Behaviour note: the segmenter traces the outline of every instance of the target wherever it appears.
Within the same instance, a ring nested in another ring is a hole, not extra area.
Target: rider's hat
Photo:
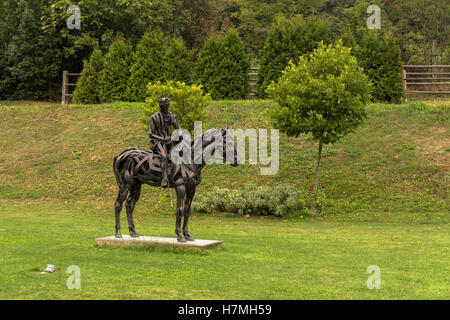
[[[170,99],[168,98],[164,98],[166,97],[159,99],[159,101],[158,101],[160,106],[162,105],[166,105],[170,104]]]

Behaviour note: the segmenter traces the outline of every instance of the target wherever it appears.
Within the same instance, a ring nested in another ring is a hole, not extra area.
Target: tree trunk
[[[320,166],[320,163],[322,151],[322,143],[319,139],[318,154],[314,180],[313,193],[310,210],[311,209],[315,215],[316,211],[316,207],[315,207],[317,191],[318,187],[318,182]]]

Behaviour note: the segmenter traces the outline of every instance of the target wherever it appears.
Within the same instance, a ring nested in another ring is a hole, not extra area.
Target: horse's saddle
[[[161,179],[161,155],[154,152],[135,148],[127,150],[126,154],[121,155],[126,156],[134,159],[132,168],[129,168],[132,175],[141,175],[150,176],[157,179]],[[197,180],[195,166],[188,164],[174,164],[169,157],[168,166],[168,177],[172,182],[177,181],[181,177],[186,182],[192,179]]]

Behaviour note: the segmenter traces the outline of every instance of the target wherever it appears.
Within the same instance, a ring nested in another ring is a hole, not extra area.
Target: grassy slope
[[[219,238],[226,241],[226,249],[205,253],[177,252],[161,250],[100,249],[93,246],[93,238],[113,233],[112,209],[116,189],[111,167],[112,156],[130,146],[146,147],[147,139],[138,122],[141,115],[138,104],[121,104],[75,107],[31,105],[0,107],[0,257],[0,298],[166,298],[321,299],[448,298],[449,231],[448,222],[449,161],[448,104],[434,103],[422,110],[405,106],[371,106],[373,113],[366,125],[334,146],[327,146],[321,179],[328,204],[326,217],[291,217],[285,220],[271,217],[239,218],[221,214],[197,216],[192,222],[192,232],[198,238]],[[316,145],[307,138],[289,138],[281,136],[281,167],[278,176],[260,176],[257,167],[246,165],[235,168],[227,166],[207,166],[199,193],[213,186],[238,187],[251,180],[261,184],[294,183],[306,189],[312,177]],[[208,127],[267,127],[268,121],[266,110],[272,103],[265,101],[214,102],[209,109]],[[139,233],[173,237],[174,219],[166,191],[146,187],[137,208],[136,223]],[[64,270],[70,265],[80,265],[83,290],[68,290],[65,285],[67,277]],[[368,290],[366,267],[377,264],[381,268],[382,290]],[[47,263],[54,263],[60,270],[51,276],[38,274]]]
[[[0,199],[61,199],[84,200],[92,199],[111,204],[115,198],[116,186],[111,166],[114,155],[126,148],[134,146],[145,148],[149,145],[146,135],[138,121],[142,115],[138,104],[115,104],[109,105],[75,107],[39,106],[1,107],[0,116],[1,129],[0,142]],[[327,187],[323,191],[328,208],[325,213],[338,213],[359,210],[428,212],[450,210],[446,202],[449,191],[450,173],[449,105],[440,102],[419,111],[404,105],[396,106],[375,105],[370,108],[372,113],[366,125],[333,146],[325,146],[320,182]],[[235,186],[239,188],[250,180],[260,184],[294,183],[303,189],[311,186],[317,144],[306,137],[290,138],[282,135],[280,141],[280,170],[276,176],[260,176],[258,166],[246,164],[237,168],[221,165],[207,166],[199,192],[217,186],[228,188]],[[209,120],[203,128],[232,126],[236,128],[265,128],[270,124],[266,109],[274,106],[268,101],[214,102],[208,110]],[[143,198],[153,204],[167,197],[167,193],[159,190],[145,188]],[[168,209],[167,201],[162,201],[162,210]]]

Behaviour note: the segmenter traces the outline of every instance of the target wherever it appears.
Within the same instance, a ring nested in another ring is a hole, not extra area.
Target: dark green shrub
[[[127,101],[128,99],[127,91],[130,77],[130,68],[133,56],[133,51],[131,46],[125,40],[118,38],[113,42],[104,58],[104,67],[100,75],[99,86],[99,97],[101,102],[122,101]]]
[[[169,42],[167,50],[166,58],[166,80],[170,80],[183,82],[189,84],[191,83],[192,73],[191,58],[191,54],[187,49],[183,41],[180,39],[175,38]]]
[[[246,97],[248,84],[248,74],[250,66],[249,59],[246,54],[244,45],[236,31],[232,30],[225,36],[222,42],[222,58],[219,64],[219,73],[216,74],[218,87],[217,94],[216,99],[243,99]]]
[[[220,89],[218,83],[216,75],[219,73],[219,65],[222,58],[221,40],[214,36],[207,39],[203,47],[200,51],[198,55],[197,61],[195,65],[194,78],[195,83],[202,84],[206,92],[210,93],[213,98],[216,96]]]
[[[97,49],[93,51],[93,52],[89,60],[85,60],[83,70],[77,82],[76,88],[74,92],[73,100],[75,103],[90,104],[100,103],[98,88],[99,88],[99,76],[103,69],[103,58],[101,50]]]
[[[246,97],[248,82],[248,73],[250,65],[248,57],[245,51],[244,45],[236,31],[232,30],[221,40],[215,37],[209,38],[200,52],[198,58],[195,70],[195,82],[203,85],[206,91],[210,93],[213,99],[238,99]]]
[[[164,38],[162,33],[155,32],[145,34],[137,46],[132,65],[130,71],[131,73],[128,90],[128,96],[130,101],[144,101],[148,83],[159,81],[163,82],[169,80],[179,81],[189,83],[191,76],[190,55],[183,42],[178,39],[172,39],[167,42]]]
[[[330,43],[330,34],[329,29],[326,23],[314,17],[306,21],[299,18],[288,20],[282,19],[270,29],[264,47],[262,51],[258,77],[258,94],[261,98],[266,96],[265,90],[272,81],[276,81],[281,75],[283,71],[291,60],[296,63],[301,55],[311,52],[316,48],[320,42]]]
[[[162,34],[157,32],[153,33],[146,33],[142,38],[136,47],[136,51],[133,57],[133,63],[130,70],[130,77],[128,91],[128,99],[131,101],[144,101],[147,84],[154,81],[164,81],[166,78],[166,73],[164,61],[166,58],[166,46]]]
[[[373,89],[372,95],[375,101],[398,103],[403,101],[405,94],[402,82],[402,71],[403,67],[400,49],[393,38],[387,35],[381,35],[376,32],[368,32],[362,39],[360,45],[354,48],[354,55],[357,57],[359,65],[363,67],[365,72],[373,84]]]

